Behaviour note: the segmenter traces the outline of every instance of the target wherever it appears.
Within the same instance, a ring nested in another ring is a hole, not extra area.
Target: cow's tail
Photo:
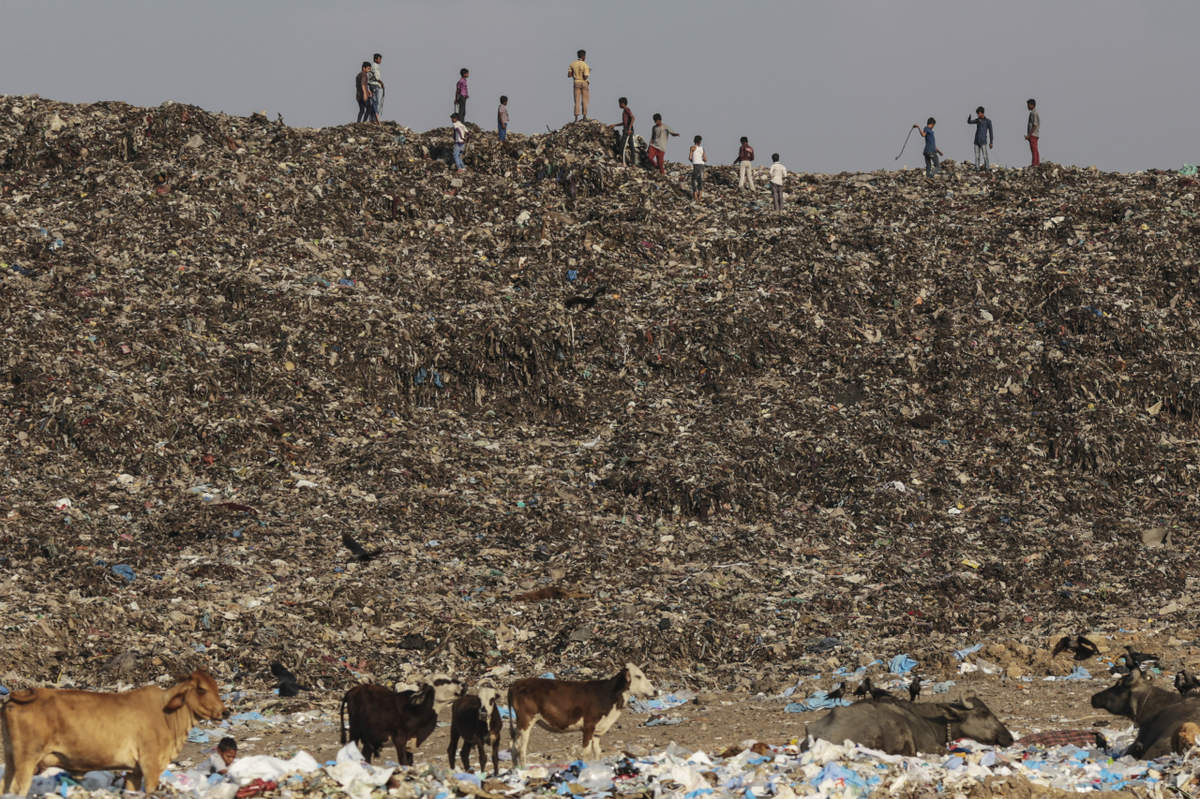
[[[347,697],[343,696],[340,704],[339,713],[339,723],[340,743],[344,745],[348,742],[347,735],[347,730],[345,722],[345,716],[347,704]]]

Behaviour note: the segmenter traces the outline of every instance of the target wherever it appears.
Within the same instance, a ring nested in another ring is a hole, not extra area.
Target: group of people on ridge
[[[974,156],[976,169],[990,169],[989,150],[994,146],[994,132],[992,121],[986,116],[984,106],[978,106],[974,117],[968,116],[967,123],[975,126],[974,142]],[[914,124],[912,129],[917,129],[925,142],[923,152],[927,176],[932,176],[940,172],[940,157],[944,153],[937,147],[934,129],[937,119],[929,117],[924,128]],[[1029,142],[1031,153],[1031,165],[1036,166],[1041,162],[1038,146],[1040,134],[1040,117],[1036,108],[1036,100],[1030,97],[1027,101],[1028,117],[1025,139]]]
[[[378,122],[384,95],[384,86],[380,73],[381,54],[375,53],[372,62],[363,62],[355,83],[359,109],[358,122]],[[468,80],[470,73],[464,66],[455,85],[451,118],[453,139],[452,156],[455,171],[465,170],[462,157],[471,132],[466,125],[466,107],[469,96]],[[576,59],[568,65],[567,76],[572,84],[574,121],[588,120],[590,93],[590,67],[586,60],[586,50],[577,50]],[[680,135],[664,124],[661,114],[655,113],[646,155],[649,165],[665,175],[665,154],[669,138]],[[689,161],[692,165],[691,186],[694,201],[700,201],[708,159],[700,134],[696,135],[689,150]],[[739,165],[739,188],[755,189],[753,166],[755,155],[747,137],[743,137],[734,163]],[[617,101],[622,111],[621,121],[611,124],[611,128],[621,127],[620,152],[633,145],[635,117],[625,96]],[[782,211],[782,191],[787,170],[774,152],[767,177],[772,190],[775,210]],[[497,110],[497,134],[501,142],[506,141],[509,122],[508,97],[502,94]]]

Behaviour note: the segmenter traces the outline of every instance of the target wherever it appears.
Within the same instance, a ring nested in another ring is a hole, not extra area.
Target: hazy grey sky
[[[151,106],[170,99],[241,115],[262,109],[294,125],[321,126],[351,121],[356,113],[352,79],[362,60],[380,50],[388,92],[383,116],[421,130],[445,124],[459,66],[472,69],[468,120],[492,128],[498,94],[509,94],[513,131],[543,131],[571,120],[571,92],[565,69],[578,48],[586,48],[593,69],[591,116],[610,122],[619,119],[616,98],[627,94],[644,133],[655,110],[684,137],[673,142],[667,158],[682,159],[691,135],[703,134],[713,162],[733,160],[739,135],[749,135],[762,160],[777,149],[790,168],[807,171],[863,170],[920,164],[920,145],[910,142],[902,161],[893,161],[911,124],[938,117],[938,143],[949,158],[969,159],[972,130],[964,121],[977,105],[986,105],[997,134],[994,162],[1027,164],[1024,100],[1034,95],[1042,115],[1042,159],[1122,170],[1200,162],[1200,60],[1195,53],[1200,7],[1198,0],[798,0],[788,2],[661,0],[438,0],[314,2],[298,0],[0,0],[0,92],[82,102],[111,98]]]

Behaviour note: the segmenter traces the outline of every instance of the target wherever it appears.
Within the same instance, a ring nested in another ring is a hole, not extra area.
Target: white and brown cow
[[[530,678],[519,680],[511,685],[508,692],[508,703],[512,712],[513,724],[512,729],[514,766],[519,767],[525,765],[530,734],[534,723],[549,731],[559,733],[578,730],[582,732],[582,746],[584,753],[598,759],[600,752],[599,739],[616,721],[630,696],[651,696],[655,689],[641,670],[630,662],[608,679],[577,681]]]
[[[3,792],[24,796],[30,789],[33,776],[39,770],[54,766],[77,774],[95,770],[126,771],[125,790],[141,787],[148,793],[156,790],[162,770],[178,755],[189,731],[198,719],[213,720],[228,716],[215,681],[207,672],[198,669],[167,689],[149,686],[122,693],[106,693],[38,687],[14,692],[0,713],[4,736],[5,766]]]

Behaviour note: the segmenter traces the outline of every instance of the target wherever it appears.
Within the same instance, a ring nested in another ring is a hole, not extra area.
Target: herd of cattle
[[[4,794],[27,795],[35,773],[54,765],[75,774],[95,770],[125,771],[125,790],[155,791],[162,771],[180,752],[190,730],[198,720],[217,720],[229,717],[214,679],[199,669],[165,690],[152,685],[120,694],[37,687],[14,692],[0,710],[5,751]],[[341,742],[355,741],[369,763],[390,739],[401,765],[412,765],[412,752],[437,726],[437,704],[451,704],[449,760],[453,767],[457,748],[464,769],[470,770],[469,751],[477,746],[480,769],[486,769],[485,744],[490,745],[493,774],[497,773],[502,724],[498,690],[487,686],[470,695],[458,679],[437,676],[414,690],[396,692],[380,685],[360,684],[346,692],[340,707]],[[972,697],[953,702],[916,702],[877,692],[871,697],[833,710],[807,727],[808,738],[840,742],[848,740],[893,754],[911,755],[944,751],[947,744],[961,737],[1006,747],[1013,743],[1013,735],[980,699]],[[628,663],[611,678],[583,681],[531,678],[515,681],[508,689],[514,767],[526,764],[529,736],[535,724],[554,732],[581,731],[583,752],[598,759],[599,739],[615,722],[631,696],[652,696],[654,687],[638,667]],[[1138,668],[1091,697],[1092,706],[1133,720],[1139,731],[1127,754],[1148,760],[1200,745],[1200,685],[1184,672],[1176,680],[1177,692],[1159,688]]]

